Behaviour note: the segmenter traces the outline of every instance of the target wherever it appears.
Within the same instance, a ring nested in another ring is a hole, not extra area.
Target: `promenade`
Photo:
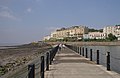
[[[101,65],[97,65],[97,64],[91,61],[89,61],[89,59],[83,57],[78,54],[72,50],[67,48],[64,49],[60,50],[62,51],[58,51],[55,57],[53,63],[52,61],[52,65],[50,65],[49,71],[45,71],[45,78],[120,78],[120,74],[116,73],[112,71],[107,71],[106,68]]]

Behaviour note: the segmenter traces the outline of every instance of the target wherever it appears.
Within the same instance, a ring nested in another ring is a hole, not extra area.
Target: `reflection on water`
[[[17,48],[15,47],[1,47],[0,45],[0,49],[4,49],[11,48]]]
[[[100,52],[100,64],[104,65],[105,67],[106,65],[106,52],[110,52],[110,58],[111,56],[110,60],[111,59],[110,61],[111,65],[110,63],[111,67],[111,70],[113,70],[119,73],[120,73],[120,46],[83,46],[87,48],[88,48],[88,56],[90,56],[90,49],[93,49],[93,60],[96,61],[96,51],[99,50]]]

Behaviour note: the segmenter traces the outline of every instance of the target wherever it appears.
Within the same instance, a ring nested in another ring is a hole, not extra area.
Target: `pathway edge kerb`
[[[116,72],[111,70],[112,71],[107,71],[105,66],[101,65],[95,65],[98,67],[112,76],[117,75],[119,75],[120,77],[120,74]]]

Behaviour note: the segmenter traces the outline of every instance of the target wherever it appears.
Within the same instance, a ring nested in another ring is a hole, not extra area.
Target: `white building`
[[[90,39],[89,36],[89,34],[83,34],[83,39]]]
[[[88,34],[84,34],[83,37],[85,39],[105,39],[106,38],[106,34],[105,33],[97,32],[89,32]]]
[[[115,35],[115,27],[113,26],[108,26],[103,28],[103,33],[105,33],[108,38],[108,34],[113,33],[111,34]]]
[[[48,40],[52,37],[49,36],[47,36],[42,39],[44,40]]]
[[[107,36],[103,33],[99,32],[89,32],[89,38],[92,39],[105,39],[106,37]]]
[[[118,38],[119,41],[120,39],[120,25],[116,26],[118,25],[114,26],[110,26],[104,27],[103,32],[104,33],[105,33],[108,38],[108,34],[112,33],[114,35]]]

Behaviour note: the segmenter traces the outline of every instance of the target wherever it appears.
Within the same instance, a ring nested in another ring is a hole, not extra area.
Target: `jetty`
[[[117,73],[112,71],[107,71],[106,67],[103,66],[95,63],[95,62],[89,60],[91,59],[87,58],[86,58],[72,50],[66,47],[67,48],[64,48],[57,52],[57,53],[54,59],[53,60],[52,65],[50,65],[49,71],[46,71],[45,74],[45,78],[120,78],[120,74]]]
[[[48,51],[43,53],[36,59],[32,62],[27,65],[19,70],[20,71],[16,71],[16,73],[12,74],[11,73],[6,76],[7,75],[0,77],[1,78],[120,78],[120,74],[116,72],[111,70],[110,63],[110,54],[108,51],[106,55],[104,53],[104,55],[106,58],[106,66],[104,66],[100,64],[100,58],[99,60],[100,53],[98,49],[96,53],[95,52],[96,58],[96,60],[93,59],[93,53],[92,49],[89,49],[90,51],[88,52],[88,48],[87,48],[80,46],[71,45],[67,45],[63,47],[63,45],[60,49],[60,45],[55,45],[53,48]]]

